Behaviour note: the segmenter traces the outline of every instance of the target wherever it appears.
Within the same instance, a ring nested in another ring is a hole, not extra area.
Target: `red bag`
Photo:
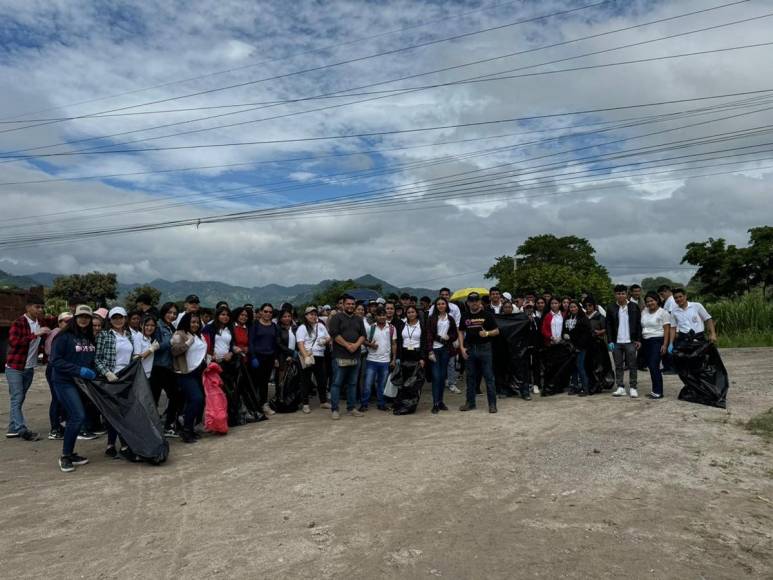
[[[203,372],[203,383],[205,395],[205,403],[204,426],[205,430],[212,433],[223,434],[227,434],[228,430],[228,410],[227,399],[222,387],[223,383],[220,375],[222,371],[221,367],[217,363],[211,362]]]

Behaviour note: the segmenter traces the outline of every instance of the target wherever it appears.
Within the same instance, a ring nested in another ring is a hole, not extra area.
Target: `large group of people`
[[[399,366],[421,369],[421,382],[431,382],[432,415],[447,411],[446,392],[460,393],[456,377],[466,376],[465,400],[458,410],[467,412],[475,410],[484,384],[488,413],[496,413],[498,397],[516,396],[529,400],[562,392],[583,397],[611,388],[614,397],[639,398],[637,371],[648,368],[652,387],[648,397],[656,401],[664,396],[662,373],[670,370],[670,355],[682,340],[717,341],[712,318],[701,304],[688,301],[685,289],[664,286],[643,296],[639,285],[614,287],[615,302],[602,307],[590,294],[576,297],[533,292],[507,293],[494,286],[487,293],[469,292],[462,301],[452,302],[450,289],[444,287],[434,299],[405,294],[358,302],[352,295],[342,295],[335,305],[310,305],[297,312],[291,304],[232,307],[221,301],[207,317],[196,295],[189,295],[180,309],[170,301],[155,309],[149,296],[139,296],[136,309],[128,312],[120,306],[95,310],[82,303],[59,315],[56,329],[43,326],[43,298],[30,298],[25,313],[12,324],[5,372],[10,392],[10,420],[6,436],[30,442],[40,438],[27,424],[22,407],[42,350],[47,358],[46,377],[51,393],[49,439],[63,441],[58,467],[66,473],[89,461],[74,451],[77,441],[106,435],[105,455],[132,460],[132,451],[79,386],[80,380],[115,382],[137,359],[145,375],[167,437],[192,445],[199,439],[206,401],[202,378],[207,367],[216,362],[228,403],[228,425],[266,420],[277,411],[269,397],[271,383],[277,391],[284,378],[296,371],[300,381],[299,398],[290,405],[305,414],[312,413],[312,396],[333,419],[365,416],[373,403],[378,411],[389,411],[395,393],[386,389]],[[502,331],[507,320],[520,320],[524,346],[515,369]],[[569,365],[567,390],[550,377],[555,359]],[[607,365],[612,385],[596,370]]]

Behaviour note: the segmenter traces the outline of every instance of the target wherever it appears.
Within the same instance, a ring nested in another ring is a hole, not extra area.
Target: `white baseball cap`
[[[111,318],[117,315],[119,315],[124,317],[128,316],[126,311],[123,307],[117,306],[118,307],[114,307],[109,311],[108,316],[108,318]]]

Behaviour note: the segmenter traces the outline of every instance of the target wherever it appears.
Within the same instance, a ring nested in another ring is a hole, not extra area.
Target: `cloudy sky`
[[[373,274],[398,285],[477,285],[496,256],[513,253],[526,237],[543,233],[588,237],[615,280],[630,282],[652,274],[686,280],[692,272],[679,264],[686,242],[722,237],[744,245],[749,227],[772,224],[773,140],[773,46],[748,46],[771,42],[772,0],[598,1],[298,1],[196,0],[176,1],[0,0],[0,269],[15,273],[113,271],[126,283],[155,278],[221,280],[243,285],[288,284]]]

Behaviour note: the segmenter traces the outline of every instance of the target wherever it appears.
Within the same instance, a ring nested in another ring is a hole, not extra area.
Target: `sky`
[[[104,2],[81,0],[0,1],[0,269],[14,273],[112,271],[125,283],[164,279],[217,280],[245,286],[306,283],[371,273],[396,285],[477,286],[497,256],[514,253],[527,237],[544,233],[587,237],[615,281],[631,283],[650,275],[686,281],[694,271],[680,262],[686,243],[720,237],[744,246],[751,227],[772,224],[773,46],[747,46],[770,41],[773,0],[487,1],[334,1],[254,2],[238,0],[147,0]],[[178,222],[186,225],[119,232],[121,228]],[[237,213],[248,219],[209,219]]]

